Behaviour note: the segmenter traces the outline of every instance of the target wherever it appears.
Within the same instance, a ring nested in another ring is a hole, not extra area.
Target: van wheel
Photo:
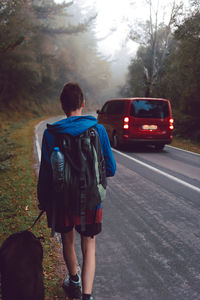
[[[112,145],[115,149],[119,148],[119,142],[118,137],[116,132],[114,132],[112,136]]]
[[[156,150],[160,150],[160,151],[164,149],[165,144],[156,144],[155,147]]]

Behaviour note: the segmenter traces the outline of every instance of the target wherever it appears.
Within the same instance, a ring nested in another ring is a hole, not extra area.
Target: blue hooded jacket
[[[42,153],[38,184],[38,199],[42,207],[46,208],[50,199],[52,196],[51,194],[52,192],[50,187],[52,186],[52,171],[50,159],[53,149],[56,145],[56,141],[55,139],[56,133],[66,133],[74,136],[79,135],[83,132],[89,128],[94,127],[97,131],[99,135],[106,166],[106,177],[114,176],[116,169],[116,165],[115,160],[113,155],[108,137],[105,128],[101,125],[97,123],[97,119],[92,116],[70,116],[72,117],[65,118],[53,124],[47,126],[47,130],[46,128],[43,135],[42,146]]]

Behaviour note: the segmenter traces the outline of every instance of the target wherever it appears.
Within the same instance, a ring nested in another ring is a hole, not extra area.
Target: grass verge
[[[186,140],[181,138],[175,137],[173,137],[173,140],[171,146],[172,146],[183,149],[189,151],[194,152],[200,154],[200,143],[196,143],[190,140]]]
[[[31,121],[27,121],[15,123],[8,123],[2,127],[0,136],[1,140],[0,153],[0,201],[1,205],[0,216],[0,245],[11,234],[20,231],[28,229],[36,218],[39,212],[37,205],[37,197],[36,193],[37,181],[37,176],[33,166],[34,166],[33,147],[34,127],[40,120],[33,120]],[[45,240],[43,243],[44,256],[43,265],[44,273],[45,295],[45,300],[64,298],[62,290],[59,288],[61,284],[58,276],[56,276],[57,254],[60,246],[55,239],[50,239],[50,231],[47,227],[46,222],[46,217],[43,215],[40,221],[35,226],[32,231],[37,236],[43,236]]]

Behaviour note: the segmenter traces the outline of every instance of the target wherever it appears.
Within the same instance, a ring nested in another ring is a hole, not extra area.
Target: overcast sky
[[[144,21],[149,19],[149,5],[147,4],[147,0],[74,0],[74,2],[81,7],[82,13],[83,15],[87,15],[91,11],[97,11],[97,17],[95,21],[95,29],[96,35],[99,41],[98,44],[99,51],[103,54],[114,57],[117,52],[123,47],[127,47],[128,51],[131,53],[136,52],[137,44],[127,39],[128,33],[131,25],[137,20]],[[172,3],[175,0],[152,0],[154,10],[159,4],[159,20],[168,23],[169,15]],[[64,0],[53,0],[58,3],[62,3]],[[188,0],[183,0],[183,1],[187,6]],[[177,5],[181,0],[176,0]]]

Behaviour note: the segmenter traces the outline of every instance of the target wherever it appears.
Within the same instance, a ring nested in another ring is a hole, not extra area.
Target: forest
[[[157,97],[166,98],[171,101],[175,122],[175,134],[179,136],[200,142],[200,70],[200,1],[190,1],[190,7],[186,15],[182,14],[183,5],[172,5],[171,12],[168,24],[159,23],[157,18],[158,10],[153,11],[151,1],[149,1],[150,13],[150,18],[146,23],[136,29],[130,31],[130,38],[138,41],[139,45],[136,56],[132,59],[128,69],[127,81],[121,90],[121,95],[129,97],[137,96],[142,97]]]
[[[8,112],[12,110],[22,111],[27,110],[39,115],[46,110],[53,111],[57,106],[58,96],[65,82],[70,81],[75,81],[79,82],[85,93],[86,101],[88,106],[92,107],[93,103],[98,103],[101,90],[106,87],[109,75],[109,63],[98,55],[94,35],[92,31],[92,24],[96,14],[88,14],[85,19],[81,18],[81,14],[73,2],[69,2],[57,5],[53,0],[1,0],[0,7],[0,103],[1,111]],[[67,12],[73,5],[76,17]]]
[[[70,80],[79,82],[85,93],[87,108],[96,109],[105,101],[106,91],[110,86],[111,70],[110,63],[104,56],[99,54],[93,28],[95,24],[96,13],[92,10],[83,16],[77,2],[69,1],[57,5],[53,0],[1,0],[0,7],[0,115],[10,114],[14,111],[29,112],[35,115],[41,115],[45,112],[57,112],[58,97],[64,83]],[[168,24],[158,20],[158,10],[153,9],[152,0],[146,0],[149,7],[149,19],[142,24],[136,22],[130,26],[128,37],[139,44],[136,55],[132,58],[128,68],[126,82],[122,82],[115,94],[124,97],[160,97],[170,99],[175,119],[175,135],[200,141],[200,124],[199,119],[200,101],[199,97],[200,83],[200,5],[198,0],[190,0],[189,10],[183,14],[183,4],[177,5],[174,0]],[[70,8],[73,13],[69,12]]]

